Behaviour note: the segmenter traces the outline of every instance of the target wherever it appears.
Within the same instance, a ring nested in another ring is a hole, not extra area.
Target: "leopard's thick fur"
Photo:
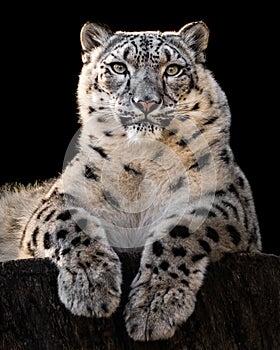
[[[186,24],[179,32],[113,32],[102,24],[86,23],[81,30],[81,43],[83,51],[83,67],[80,75],[77,93],[81,130],[78,141],[78,152],[59,177],[47,183],[25,189],[2,190],[0,210],[0,254],[3,259],[49,257],[59,268],[58,289],[60,299],[73,314],[96,317],[108,317],[116,310],[120,301],[122,277],[120,262],[115,248],[142,248],[142,256],[138,274],[134,278],[124,315],[128,333],[133,339],[143,341],[168,338],[173,336],[177,326],[188,319],[194,310],[197,293],[202,284],[208,264],[220,258],[227,252],[261,252],[261,239],[252,194],[247,180],[234,159],[229,142],[230,112],[226,96],[205,64],[205,52],[208,42],[209,30],[203,21]]]

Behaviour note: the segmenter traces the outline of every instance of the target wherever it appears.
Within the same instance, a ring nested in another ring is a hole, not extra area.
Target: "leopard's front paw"
[[[58,278],[58,290],[60,299],[73,314],[81,316],[94,317],[108,317],[115,311],[119,304],[121,293],[121,275],[120,268],[117,264],[108,268],[92,266],[87,263],[80,263],[73,268],[63,267],[60,270]]]
[[[184,288],[164,287],[156,287],[149,291],[145,288],[145,286],[140,286],[132,290],[130,298],[125,310],[125,315],[126,327],[129,335],[136,341],[147,341],[163,339],[167,339],[173,336],[176,330],[178,325],[186,321],[194,309],[195,303],[195,296]]]

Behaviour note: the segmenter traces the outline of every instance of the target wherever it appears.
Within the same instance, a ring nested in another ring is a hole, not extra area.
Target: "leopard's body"
[[[132,283],[130,297],[124,313],[128,332],[134,340],[152,340],[172,337],[179,324],[185,321],[194,310],[197,292],[202,284],[208,263],[221,258],[226,252],[257,252],[261,250],[261,239],[252,194],[247,180],[235,161],[229,144],[230,112],[226,96],[205,64],[205,52],[208,41],[208,29],[203,22],[194,22],[187,25],[178,32],[111,32],[107,27],[87,22],[81,32],[84,64],[80,76],[77,94],[82,127],[78,142],[78,152],[58,178],[39,187],[12,192],[2,191],[0,211],[1,239],[0,254],[3,259],[45,257],[52,259],[59,269],[58,286],[60,299],[73,314],[108,318],[119,306],[121,290],[121,265],[114,248],[143,248],[139,272]]]

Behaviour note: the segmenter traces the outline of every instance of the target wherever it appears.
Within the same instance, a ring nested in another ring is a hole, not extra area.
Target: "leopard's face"
[[[110,52],[109,55],[102,59],[98,67],[99,72],[98,77],[99,85],[104,92],[106,90],[112,113],[120,122],[130,137],[135,134],[146,135],[153,135],[159,134],[162,129],[169,125],[175,111],[178,107],[186,98],[186,94],[192,81],[191,68],[190,60],[183,56],[171,46],[164,42],[160,36],[156,34],[141,34],[137,35],[126,36],[122,46]]]
[[[104,43],[93,50],[85,53],[85,62],[84,73],[87,77],[88,112],[93,113],[100,111],[108,117],[112,118],[122,127],[129,138],[141,137],[160,138],[163,129],[167,127],[175,116],[184,118],[187,110],[193,107],[194,101],[192,94],[194,90],[199,91],[196,69],[196,60],[198,56],[183,41],[181,36],[173,33],[143,32],[128,33],[124,32],[118,32],[113,35],[106,33],[107,37]],[[84,41],[84,49],[89,44]]]

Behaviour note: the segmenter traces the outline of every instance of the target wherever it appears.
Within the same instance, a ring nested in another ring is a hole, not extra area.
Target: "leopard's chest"
[[[150,160],[146,161],[142,159],[141,162],[137,160],[124,163],[122,162],[103,170],[100,182],[97,186],[99,191],[100,203],[99,213],[103,212],[102,216],[114,216],[114,220],[119,215],[121,222],[139,221],[144,217],[157,215],[158,210],[162,212],[174,195],[178,186],[183,187],[185,177],[181,176],[175,185],[174,181],[176,169],[170,167],[166,168],[157,163]]]
[[[63,191],[69,193],[81,203],[94,215],[100,219],[110,241],[116,246],[127,247],[143,245],[148,235],[164,218],[172,215],[179,210],[176,207],[178,200],[183,198],[186,202],[188,198],[188,183],[186,179],[185,169],[174,160],[163,161],[142,155],[133,159],[125,156],[108,160],[101,165],[91,162],[78,162],[65,170],[63,177]]]

